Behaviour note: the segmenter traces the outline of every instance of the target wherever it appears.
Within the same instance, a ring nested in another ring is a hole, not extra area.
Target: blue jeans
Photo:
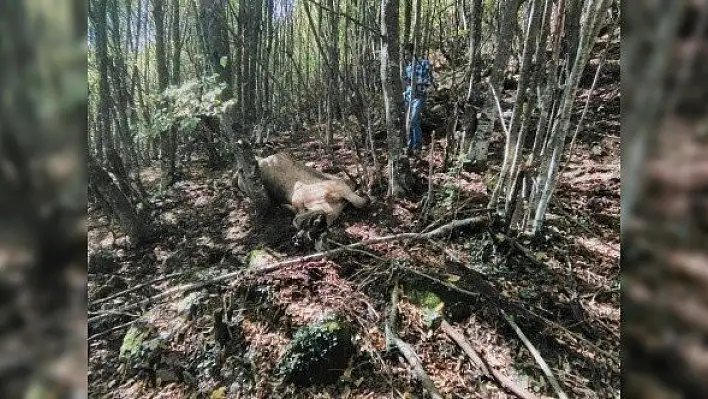
[[[408,133],[408,149],[420,149],[422,144],[421,141],[422,137],[421,118],[421,112],[426,99],[414,98],[411,107],[410,126],[410,130]],[[406,102],[406,111],[408,108],[408,102]]]

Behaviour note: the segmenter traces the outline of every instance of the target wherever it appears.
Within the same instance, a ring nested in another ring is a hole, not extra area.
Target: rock
[[[175,382],[179,381],[179,377],[175,371],[173,370],[160,368],[155,372],[158,383],[164,383]]]
[[[591,148],[591,152],[593,156],[598,157],[604,154],[604,151],[602,147],[597,145],[595,145]]]
[[[348,362],[354,351],[354,346],[352,342],[353,329],[350,323],[341,315],[335,313],[325,316],[323,320],[302,327],[295,333],[292,343],[280,361],[278,367],[278,374],[283,377],[285,381],[301,386],[328,384],[335,382],[347,367]]]
[[[267,248],[262,249],[255,249],[251,251],[248,255],[245,263],[249,266],[246,267],[256,269],[267,266],[270,264],[278,262],[279,258],[279,254]]]
[[[157,332],[154,326],[148,323],[142,322],[138,322],[127,331],[124,337],[119,352],[119,359],[126,364],[128,370],[137,374],[143,371],[153,370],[156,363],[158,363],[162,355],[162,350],[164,346],[164,341]]]
[[[180,381],[183,373],[183,367],[177,354],[168,349],[168,339],[164,334],[159,334],[156,327],[150,323],[141,320],[129,329],[125,335],[119,351],[119,359],[122,363],[121,368],[126,371],[126,377],[137,377],[159,385],[171,382]]]
[[[205,294],[201,292],[192,292],[174,304],[175,309],[179,315],[187,320],[191,320],[196,317],[199,313],[201,302],[205,299]]]
[[[442,311],[446,303],[435,292],[424,290],[420,290],[416,288],[409,288],[406,293],[414,304],[418,306],[422,309],[422,321],[427,328],[431,329],[435,329],[440,325],[443,316]]]

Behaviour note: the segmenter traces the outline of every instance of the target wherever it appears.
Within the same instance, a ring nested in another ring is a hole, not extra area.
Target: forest
[[[620,0],[88,0],[88,117],[87,121],[88,229],[88,394],[98,397],[319,398],[617,398],[620,394],[620,230],[626,227],[620,217]],[[636,180],[623,180],[622,214],[641,199]],[[652,123],[648,115],[659,107],[650,95],[638,96],[645,115],[628,123]],[[641,46],[630,48],[636,62]]]

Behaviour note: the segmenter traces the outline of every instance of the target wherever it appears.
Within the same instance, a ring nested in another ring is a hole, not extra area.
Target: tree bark
[[[179,0],[172,0],[172,26],[171,35],[173,48],[171,82],[175,86],[180,84],[181,78],[180,74],[181,70],[181,60],[182,42],[180,30],[180,4]]]
[[[471,0],[471,27],[469,31],[468,59],[469,75],[469,82],[466,100],[469,101],[472,97],[475,84],[479,83],[481,79],[480,74],[480,69],[481,59],[480,55],[481,51],[481,31],[483,8],[482,0]]]
[[[508,135],[505,144],[504,158],[497,185],[491,196],[488,208],[496,207],[499,196],[507,194],[505,204],[505,212],[509,214],[509,207],[513,191],[507,187],[507,183],[515,181],[515,177],[518,170],[519,160],[525,137],[520,134],[521,117],[525,108],[528,95],[527,91],[532,72],[532,67],[531,63],[543,10],[539,6],[540,0],[531,0],[529,7],[529,14],[530,20],[525,30],[525,38],[516,101],[508,129]]]
[[[523,0],[506,0],[499,4],[502,10],[500,29],[497,42],[498,46],[492,69],[490,80],[492,86],[501,97],[502,93],[502,82],[511,51],[511,46],[516,24],[517,15],[519,7]],[[482,166],[486,166],[488,154],[488,147],[491,134],[493,130],[497,115],[494,97],[490,91],[483,110],[483,120],[480,124],[474,139],[470,144],[468,151],[467,158]]]
[[[207,54],[205,56],[214,72],[218,74],[222,82],[226,83],[226,87],[222,93],[222,100],[226,100],[233,97],[233,85],[232,60],[228,40],[228,34],[224,25],[226,22],[225,10],[226,6],[221,0],[200,0],[201,10],[200,20],[204,34]]]
[[[398,0],[381,0],[381,68],[382,92],[384,101],[387,133],[389,182],[387,196],[395,198],[400,197],[410,190],[412,177],[408,160],[401,149],[405,148],[406,138],[402,129],[402,121],[403,105],[402,95],[403,91],[398,72],[399,51],[398,46]]]
[[[151,237],[152,228],[137,210],[137,204],[131,198],[121,187],[117,177],[113,174],[109,172],[103,167],[90,155],[88,165],[89,183],[93,188],[95,192],[99,193],[104,201],[110,204],[112,214],[116,217],[117,221],[129,236],[137,243],[143,242]]]
[[[153,8],[153,17],[155,25],[156,55],[158,82],[159,91],[163,91],[169,86],[169,74],[167,64],[165,26],[164,28],[165,16],[165,0],[152,0]]]
[[[550,152],[544,161],[541,171],[542,181],[541,179],[542,189],[540,199],[535,211],[532,232],[535,234],[539,232],[545,219],[545,214],[557,181],[557,174],[561,155],[565,147],[565,139],[570,128],[570,118],[576,91],[583,71],[590,57],[594,42],[609,4],[610,0],[590,0],[585,6],[579,47],[571,73],[566,83],[558,116],[553,125],[549,145]]]

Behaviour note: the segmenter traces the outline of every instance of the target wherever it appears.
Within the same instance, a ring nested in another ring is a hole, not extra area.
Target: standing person
[[[405,75],[404,77],[406,85],[404,96],[408,118],[410,121],[410,128],[408,132],[408,150],[420,150],[422,143],[421,112],[427,98],[428,92],[431,86],[437,89],[437,86],[433,79],[432,68],[430,61],[424,58],[419,58],[415,55],[413,44],[408,43],[404,45],[404,55],[406,62]]]

